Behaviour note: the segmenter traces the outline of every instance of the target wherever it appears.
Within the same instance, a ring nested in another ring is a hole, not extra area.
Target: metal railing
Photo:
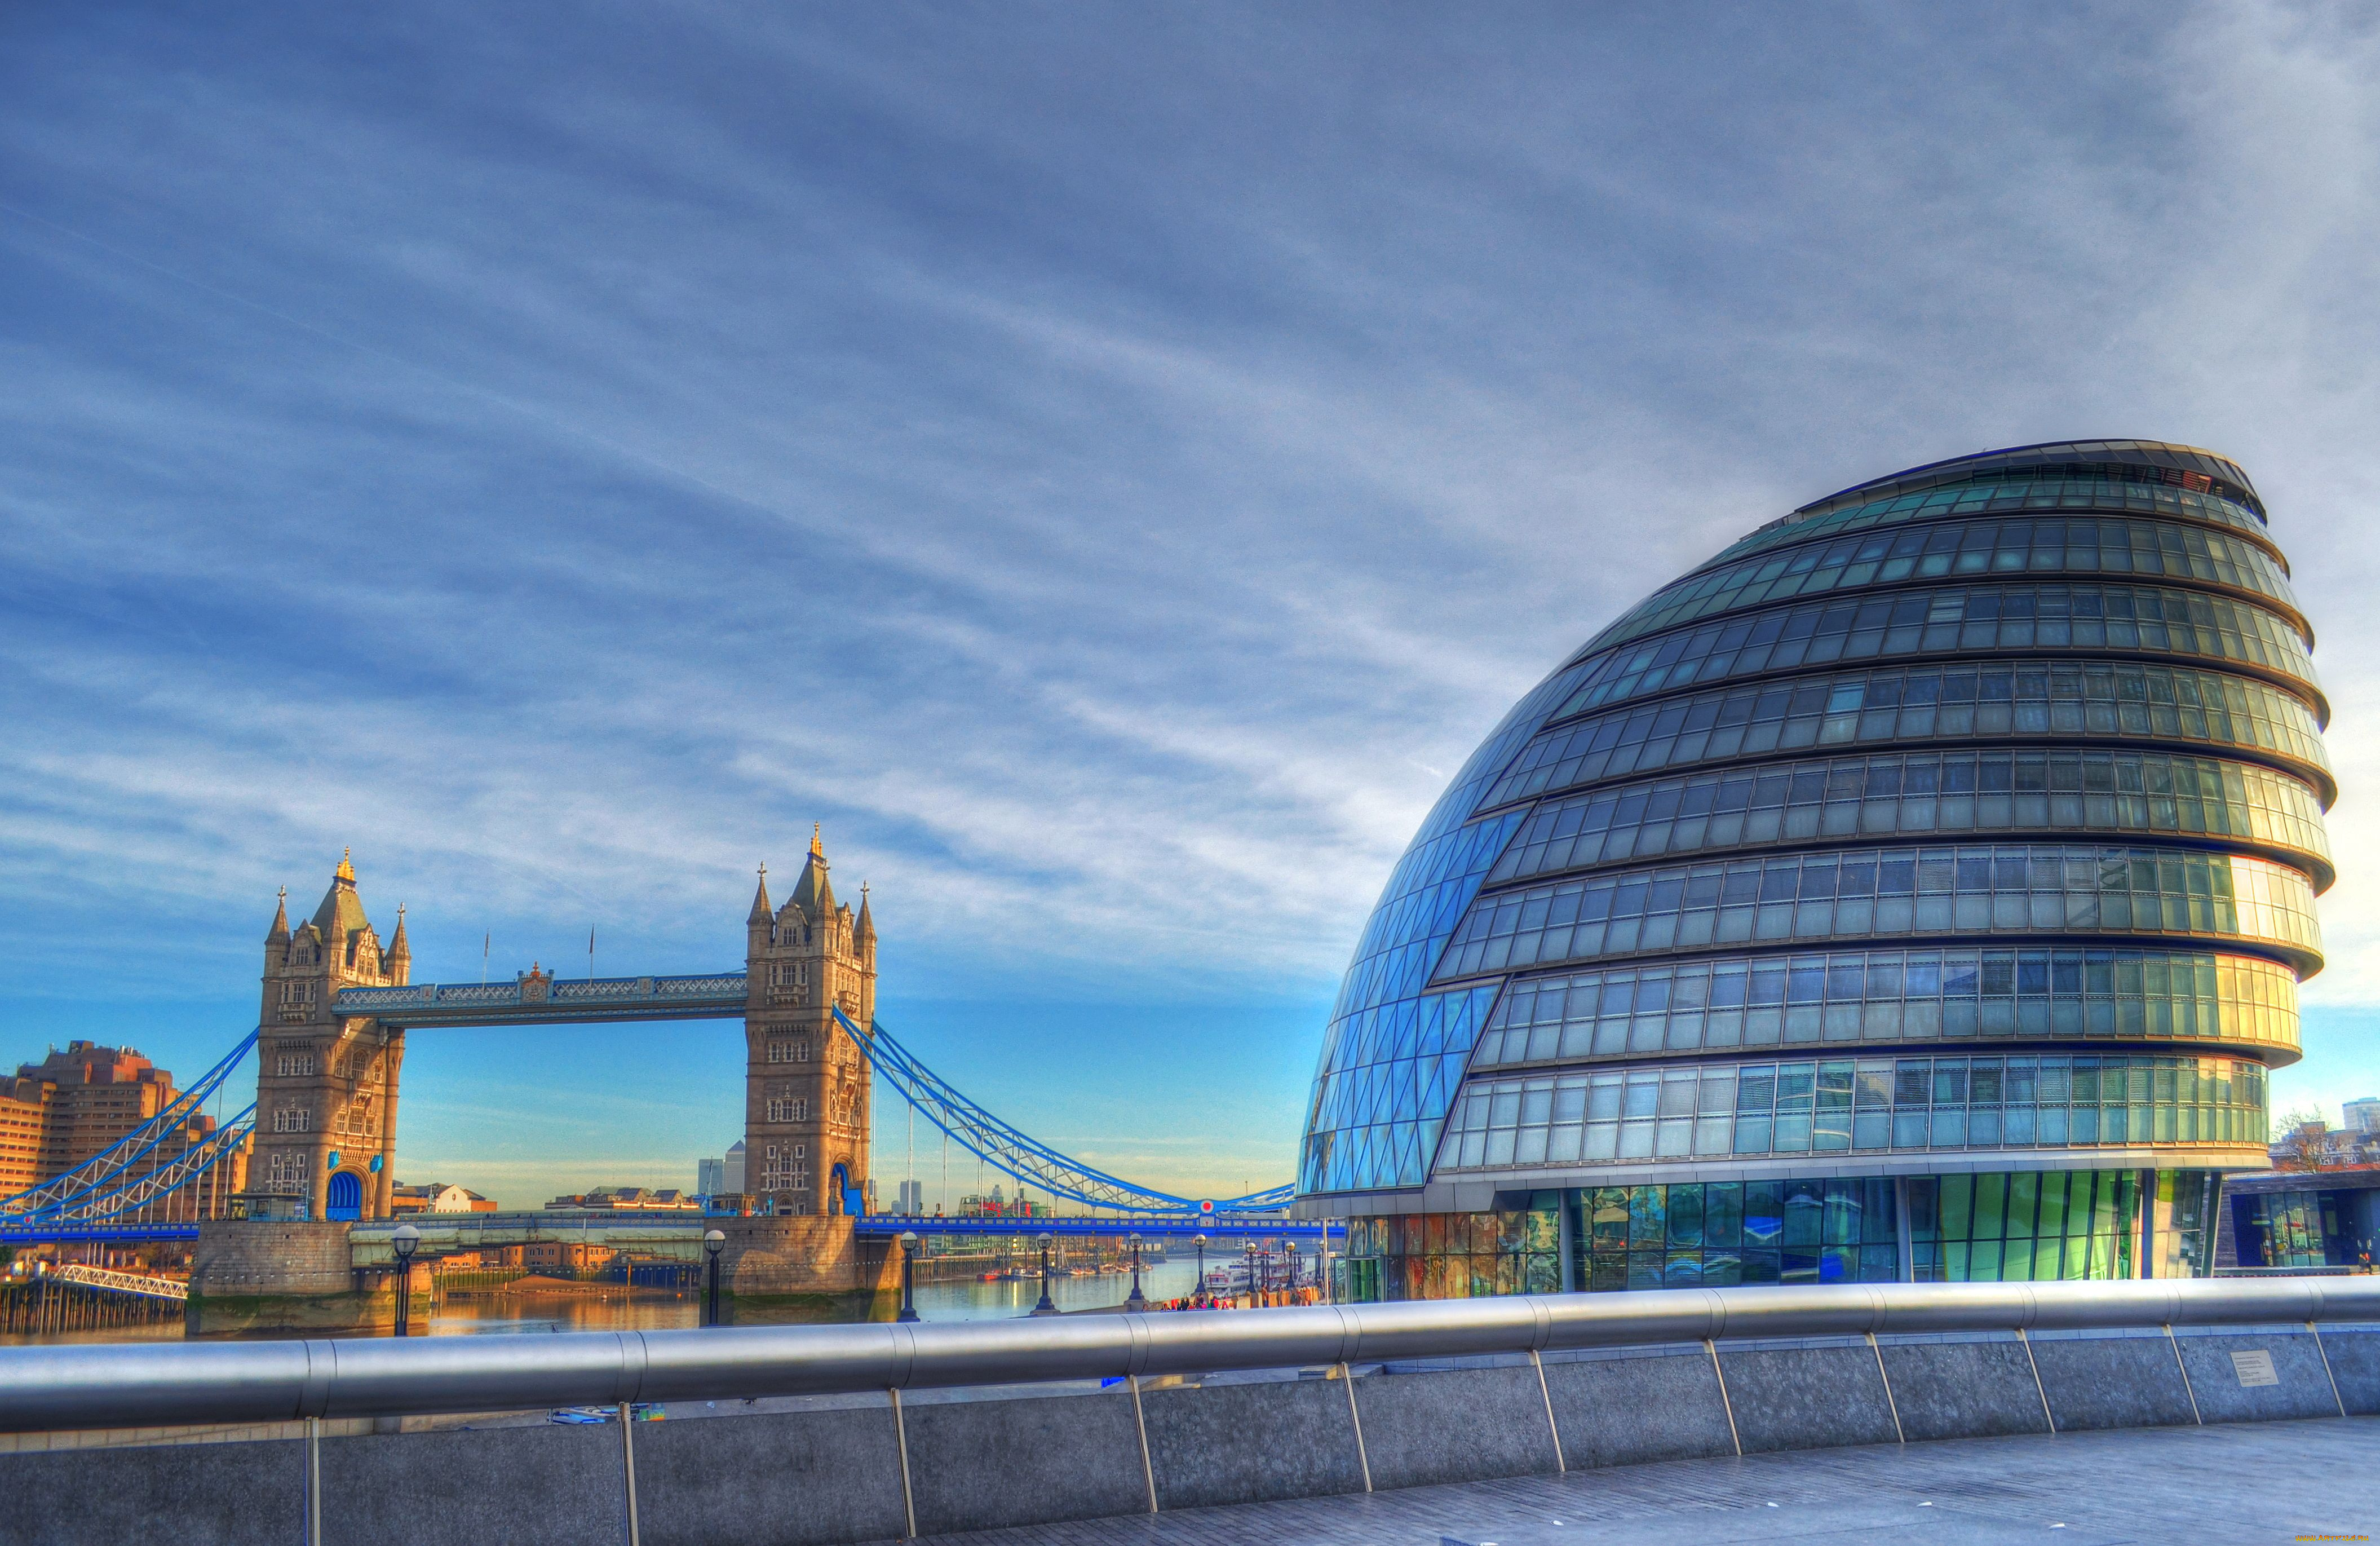
[[[75,1345],[0,1348],[0,1431],[398,1416],[1072,1381],[1757,1338],[2380,1321],[2380,1278],[1750,1287],[1322,1307],[1227,1313],[1121,1314],[970,1322],[742,1328],[700,1331],[128,1345]]]

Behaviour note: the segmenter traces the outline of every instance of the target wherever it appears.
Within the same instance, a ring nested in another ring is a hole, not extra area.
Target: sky
[[[1389,869],[1447,779],[1514,698],[1626,604],[1756,525],[1846,484],[1941,457],[2038,440],[2140,436],[2211,446],[2249,468],[2315,624],[2340,785],[2326,970],[2306,987],[2305,1061],[2275,1078],[2276,1113],[2380,1091],[2380,554],[2365,517],[2380,475],[2380,12],[2308,5],[1703,7],[461,5],[288,6],[0,6],[0,1060],[80,1037],[131,1043],[188,1079],[250,1028],[276,888],[310,911],[345,847],[383,936],[406,905],[417,980],[551,968],[605,974],[735,969],[757,865],[790,875],[819,822],[839,889],[873,888],[883,1022],[954,1085],[1052,1145],[1137,1180],[1208,1196],[1284,1181],[1335,982]],[[599,1184],[684,1185],[741,1132],[735,1025],[416,1032],[406,1062],[397,1171],[526,1204]],[[880,1187],[915,1168],[932,1201],[991,1181],[879,1098]]]

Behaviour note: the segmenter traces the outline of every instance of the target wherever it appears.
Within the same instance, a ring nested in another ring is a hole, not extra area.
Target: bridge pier
[[[193,1260],[185,1324],[191,1336],[358,1331],[393,1323],[394,1295],[386,1286],[365,1287],[353,1266],[346,1222],[241,1219],[202,1221]]]
[[[775,1324],[893,1320],[898,1309],[901,1250],[890,1238],[858,1236],[851,1216],[794,1216],[715,1219],[710,1222],[727,1237],[721,1257],[722,1321],[732,1324]]]

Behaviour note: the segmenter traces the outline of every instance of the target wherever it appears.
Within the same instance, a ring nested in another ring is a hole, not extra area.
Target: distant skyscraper
[[[704,1158],[698,1161],[697,1194],[705,1197],[719,1195],[730,1190],[725,1184],[726,1163],[724,1158]]]
[[[915,1216],[923,1214],[923,1196],[921,1183],[915,1180],[904,1180],[899,1184],[896,1211],[903,1215]]]
[[[740,1139],[728,1149],[724,1157],[722,1191],[729,1193],[743,1193],[746,1189],[747,1167],[746,1163],[747,1145]]]
[[[2380,1133],[2380,1098],[2366,1097],[2345,1102],[2342,1110],[2344,1128],[2353,1133]]]

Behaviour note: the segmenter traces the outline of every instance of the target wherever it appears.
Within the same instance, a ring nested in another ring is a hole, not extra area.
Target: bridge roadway
[[[420,1233],[422,1259],[450,1252],[548,1241],[600,1243],[613,1247],[670,1246],[684,1250],[698,1246],[702,1234],[721,1221],[717,1217],[678,1211],[622,1212],[529,1212],[407,1215],[400,1219],[356,1223],[348,1235],[360,1266],[391,1260],[389,1239],[397,1226],[409,1223]],[[1029,1239],[1044,1232],[1068,1238],[1122,1238],[1137,1231],[1144,1238],[1185,1242],[1201,1232],[1212,1242],[1287,1239],[1311,1244],[1322,1240],[1321,1223],[1272,1219],[1123,1220],[1076,1216],[925,1218],[880,1214],[855,1217],[856,1233],[881,1237],[910,1232],[943,1238]]]
[[[383,1250],[388,1235],[400,1223],[410,1223],[422,1233],[427,1249],[468,1249],[542,1240],[591,1239],[606,1243],[692,1242],[717,1221],[714,1216],[669,1211],[573,1213],[533,1211],[484,1214],[413,1214],[394,1220],[359,1223],[351,1229],[352,1241]],[[1256,1238],[1319,1243],[1326,1226],[1317,1222],[1219,1215],[1211,1218],[1108,1219],[1077,1216],[918,1218],[880,1214],[856,1217],[857,1234],[889,1237],[907,1231],[941,1237],[1027,1238],[1044,1232],[1069,1238],[1124,1236],[1136,1231],[1146,1238],[1185,1242],[1203,1232],[1214,1242]],[[12,1225],[0,1228],[0,1245],[55,1242],[127,1244],[197,1240],[200,1227],[195,1222],[112,1225]],[[1330,1239],[1343,1240],[1343,1226],[1330,1228]]]

